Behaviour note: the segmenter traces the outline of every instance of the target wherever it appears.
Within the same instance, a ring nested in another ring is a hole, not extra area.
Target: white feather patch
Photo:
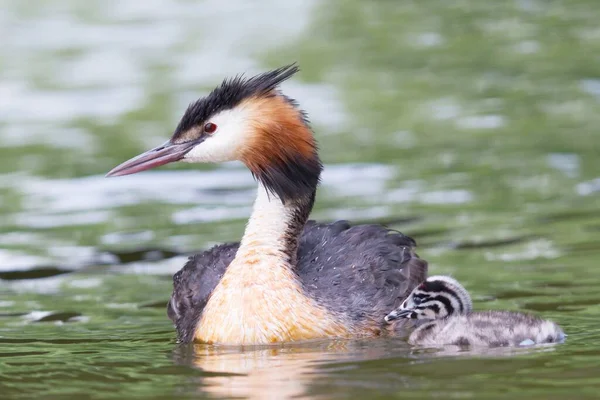
[[[249,139],[251,127],[250,120],[250,109],[242,104],[232,109],[222,111],[210,118],[207,122],[211,122],[217,126],[217,130],[187,153],[182,161],[193,163],[217,163],[237,160],[241,149],[244,147]]]

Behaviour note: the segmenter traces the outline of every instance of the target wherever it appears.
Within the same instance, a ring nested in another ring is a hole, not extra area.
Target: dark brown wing
[[[309,221],[301,239],[298,266],[298,272],[308,294],[331,311],[349,316],[353,321],[370,320],[382,320],[392,310],[399,306],[417,284],[427,278],[427,263],[418,257],[414,251],[415,243],[413,239],[403,234],[380,225],[361,225],[351,226],[346,220],[328,224],[320,224]]]

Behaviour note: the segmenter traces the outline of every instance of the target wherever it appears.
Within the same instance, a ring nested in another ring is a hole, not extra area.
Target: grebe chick
[[[258,182],[258,190],[252,213],[240,243],[223,244],[191,257],[184,267],[173,276],[174,287],[167,311],[176,328],[179,341],[247,345],[325,338],[378,336],[391,330],[381,317],[402,302],[416,285],[427,277],[427,263],[414,252],[415,243],[411,238],[378,225],[352,226],[344,221],[322,224],[307,221],[313,205],[322,168],[313,134],[305,114],[296,103],[278,90],[278,85],[299,71],[294,64],[249,78],[239,76],[225,81],[205,97],[191,104],[185,112],[169,141],[114,168],[107,176],[117,176],[131,174],[176,161],[195,163],[217,163],[236,160],[244,163]]]
[[[410,344],[425,346],[454,345],[465,346],[487,346],[491,347],[527,345],[562,342],[565,336],[560,327],[553,322],[523,313],[506,311],[494,311],[472,312],[472,301],[466,289],[456,280],[447,276],[431,276],[413,290],[406,300],[398,308],[387,315],[384,321],[389,322],[403,318],[424,321],[411,334],[408,340]]]

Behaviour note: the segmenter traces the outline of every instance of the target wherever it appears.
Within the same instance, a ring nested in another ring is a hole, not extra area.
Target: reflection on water
[[[599,31],[600,8],[596,0],[484,2],[478,0],[417,2],[334,0],[328,2],[137,0],[104,1],[52,0],[36,3],[0,0],[0,361],[0,398],[77,397],[110,398],[264,397],[423,398],[596,398],[598,386],[600,296],[598,292],[600,160]],[[558,322],[570,336],[562,346],[481,351],[411,349],[401,340],[323,342],[243,351],[202,346],[178,347],[164,309],[172,289],[171,277],[193,252],[240,237],[256,190],[251,176],[236,162],[217,167],[175,166],[109,181],[102,176],[116,164],[167,139],[188,103],[207,92],[225,76],[261,71],[297,60],[303,71],[282,88],[309,112],[326,167],[313,218],[384,223],[415,237],[432,273],[453,274],[473,295],[476,309],[527,310]]]
[[[351,343],[340,341],[313,345],[241,350],[236,348],[225,349],[202,345],[178,348],[175,358],[176,361],[202,370],[210,374],[199,381],[199,390],[219,397],[237,397],[254,399],[273,398],[291,398],[304,395],[310,386],[310,382],[318,371],[319,364],[335,359],[340,362],[386,357],[386,353],[356,348]]]
[[[180,346],[174,351],[173,358],[177,364],[192,366],[203,371],[203,376],[196,380],[197,393],[226,398],[275,399],[303,397],[310,393],[318,396],[315,390],[323,379],[335,380],[338,372],[358,369],[362,365],[377,363],[395,365],[394,369],[387,370],[382,375],[371,380],[355,381],[352,386],[368,389],[370,385],[384,392],[404,391],[420,386],[419,379],[410,376],[411,365],[428,364],[435,368],[431,361],[443,357],[470,359],[485,358],[503,358],[552,352],[556,345],[547,345],[525,348],[477,348],[467,349],[453,346],[437,349],[412,349],[401,339],[378,339],[367,341],[330,341],[262,348],[230,348],[205,345],[192,345]]]

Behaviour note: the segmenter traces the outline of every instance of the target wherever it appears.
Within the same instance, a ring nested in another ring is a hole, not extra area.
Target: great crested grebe
[[[191,257],[184,267],[174,275],[174,289],[168,307],[168,316],[175,323],[179,341],[230,344],[260,344],[332,337],[375,336],[400,329],[389,329],[384,320],[385,315],[400,304],[417,284],[427,277],[427,263],[414,253],[415,242],[407,236],[378,225],[350,226],[345,220],[325,225],[307,220],[314,202],[322,168],[313,134],[305,114],[296,103],[278,90],[277,86],[299,70],[294,64],[252,77],[239,76],[225,81],[207,96],[196,101],[188,107],[169,141],[114,168],[107,176],[132,174],[175,161],[195,163],[215,163],[238,160],[246,165],[258,182],[258,191],[253,210],[240,243],[223,244]]]
[[[425,322],[413,331],[409,337],[409,343],[414,345],[429,346],[451,345],[466,346],[487,346],[491,347],[516,346],[562,342],[566,336],[560,327],[553,322],[523,313],[506,311],[494,311],[472,312],[472,300],[465,288],[456,280],[447,276],[431,276],[416,288],[400,306],[385,317],[385,321],[392,322],[402,319],[419,320]]]

